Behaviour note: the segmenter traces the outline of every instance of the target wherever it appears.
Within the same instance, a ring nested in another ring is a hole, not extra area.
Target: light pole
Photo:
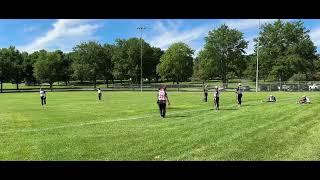
[[[142,41],[142,31],[147,28],[144,27],[143,26],[136,28],[139,29],[141,33],[140,38],[141,52],[141,78],[140,76],[141,82],[141,93],[142,91],[142,85],[143,81],[142,76],[142,50],[143,46]]]
[[[259,50],[259,43],[260,29],[260,18],[259,20],[259,30],[258,34],[257,49],[257,59],[256,74],[256,92],[258,92],[258,72],[259,68],[258,70],[258,64]]]

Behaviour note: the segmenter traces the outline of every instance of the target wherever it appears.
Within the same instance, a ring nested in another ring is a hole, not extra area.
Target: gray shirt
[[[238,94],[242,94],[243,90],[241,86],[239,86],[236,90],[237,95]]]

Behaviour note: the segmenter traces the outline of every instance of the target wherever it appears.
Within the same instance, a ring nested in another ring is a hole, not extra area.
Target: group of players
[[[215,110],[219,110],[219,103],[220,97],[220,93],[222,89],[217,86],[215,86],[215,88],[213,90],[213,98]],[[237,96],[236,95],[237,99],[236,97],[238,107],[240,107],[242,103],[243,90],[242,87],[241,83],[239,83],[237,89],[236,87],[235,92]],[[208,87],[207,83],[204,87],[203,92],[204,90],[204,101],[207,102],[208,100]]]
[[[168,95],[166,90],[167,90],[166,86],[162,86],[157,90],[159,90],[157,96],[157,103],[159,107],[160,115],[160,117],[165,118],[167,103],[170,105],[170,103]],[[215,110],[219,110],[219,103],[221,91],[222,89],[217,86],[213,89],[213,98],[214,106]],[[235,90],[237,103],[238,107],[240,107],[242,103],[243,89],[241,84],[240,82]],[[40,88],[40,95],[42,107],[46,105],[46,91]],[[310,98],[304,95],[297,102],[297,103],[302,104],[309,104],[311,103]],[[208,100],[208,85],[206,84],[203,89],[204,95],[204,101],[207,102]],[[266,102],[276,102],[277,100],[275,96],[271,95],[267,98]],[[102,91],[99,87],[98,90],[98,99],[101,100],[102,98]]]
[[[166,102],[168,101],[168,105],[170,105],[169,99],[168,99],[168,95],[166,91],[166,87],[164,86],[159,88],[159,92],[157,98],[157,102],[159,106],[160,114],[160,115],[163,119],[165,117],[166,107]],[[215,88],[213,90],[213,98],[214,106],[215,110],[219,110],[219,103],[221,91],[222,89],[217,86],[215,86]],[[242,103],[243,91],[242,85],[240,82],[235,90],[237,103],[238,107],[240,107]],[[304,95],[296,102],[299,104],[309,104],[311,103],[310,98]],[[208,100],[208,85],[206,84],[203,89],[204,95],[204,101],[207,102]],[[276,96],[270,95],[265,102],[271,102],[269,103],[277,102]]]

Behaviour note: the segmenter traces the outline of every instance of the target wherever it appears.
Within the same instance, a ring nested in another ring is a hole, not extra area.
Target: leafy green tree
[[[259,36],[259,79],[270,80],[276,80],[280,79],[284,81],[290,79],[294,74],[298,74],[300,73],[305,75],[307,80],[311,80],[315,79],[315,75],[317,71],[317,66],[319,59],[316,54],[316,48],[310,38],[309,34],[309,30],[306,30],[304,26],[302,21],[286,22],[279,20],[272,23],[266,24],[262,26]],[[256,49],[258,45],[258,39],[255,39],[255,51],[254,55],[256,56]],[[253,73],[251,73],[252,80],[254,77]],[[249,68],[254,68],[254,66],[250,66]],[[252,69],[251,72],[255,72]]]
[[[36,63],[36,59],[32,57],[32,54],[28,54],[27,52],[23,52],[22,55],[23,60],[22,65],[23,72],[24,76],[24,80],[26,85],[35,84],[36,82],[36,78],[34,76],[34,66],[33,68],[35,61]]]
[[[162,78],[170,79],[173,81],[178,83],[183,81],[186,80],[192,76],[193,70],[193,56],[194,50],[191,49],[187,44],[180,42],[171,45],[160,58],[160,63],[157,67],[157,71]]]
[[[57,80],[65,82],[66,87],[67,86],[69,81],[70,81],[71,77],[73,73],[71,66],[73,61],[72,56],[72,52],[68,53],[63,53],[63,52],[59,50],[55,52],[59,54],[60,54],[61,60],[60,64],[59,62],[60,67],[58,69],[57,75],[58,74]]]
[[[194,65],[194,69],[193,78],[197,80],[200,80],[204,82],[213,78],[219,76],[217,68],[218,68],[216,61],[212,60],[209,55],[208,51],[205,51],[201,50],[198,55],[195,59]]]
[[[108,88],[109,80],[113,79],[112,68],[113,70],[112,55],[114,50],[114,46],[109,44],[105,44],[103,47],[103,56],[102,61],[100,66],[100,70],[101,74],[104,79],[107,86]]]
[[[143,47],[142,50],[143,61],[142,64],[142,77],[150,79],[154,78],[158,78],[156,71],[156,67],[159,62],[160,57],[163,53],[161,49],[152,47],[147,43],[143,39],[142,41],[138,38],[131,38],[126,40],[124,39],[117,39],[114,47],[113,56],[112,54],[113,73],[114,77],[121,80],[128,79],[130,78],[136,83],[140,82],[141,74],[141,42]]]
[[[197,67],[198,68],[196,72],[204,79],[213,78],[217,76],[221,79],[223,83],[227,82],[229,76],[234,75],[241,77],[243,73],[246,68],[245,50],[247,48],[248,42],[244,41],[243,33],[235,29],[230,29],[227,25],[223,24],[220,27],[209,32],[207,37],[205,37],[205,42],[204,49],[200,52],[198,57],[199,61]]]
[[[94,88],[96,88],[96,80],[100,77],[101,73],[101,64],[102,66],[104,59],[105,61],[105,49],[97,42],[93,41],[89,41],[89,42],[82,43],[74,47],[74,51],[75,55],[73,57],[75,58],[73,63],[74,77],[82,81],[85,80],[92,80],[94,85]]]
[[[3,90],[3,83],[8,82],[11,80],[12,75],[13,63],[12,63],[10,55],[13,55],[10,52],[10,50],[6,48],[2,48],[1,50],[0,48],[0,82],[1,86],[0,90],[2,94]]]
[[[59,80],[59,75],[61,72],[62,60],[62,56],[60,52],[58,51],[52,52],[48,52],[44,53],[43,50],[39,55],[37,60],[35,64],[34,65],[34,74],[38,81],[42,82],[49,83],[51,91],[52,91],[52,87],[53,83]]]
[[[7,49],[7,57],[11,62],[11,82],[15,84],[16,84],[16,88],[19,89],[19,84],[23,81],[24,77],[23,66],[23,57],[21,54],[15,47],[12,46]]]

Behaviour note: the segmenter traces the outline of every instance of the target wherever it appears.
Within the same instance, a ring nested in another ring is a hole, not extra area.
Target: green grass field
[[[0,94],[0,160],[320,160],[320,93],[273,93],[277,98],[279,102],[275,104],[261,103],[270,94],[264,93],[245,93],[243,98],[244,102],[241,108],[236,108],[234,92],[223,92],[221,96],[221,110],[217,112],[213,110],[212,93],[208,103],[202,102],[202,93],[168,92],[171,102],[165,119],[160,118],[156,101],[156,92],[104,92],[103,101],[99,102],[95,92],[48,92],[47,105],[46,109],[41,107],[39,93],[16,93]],[[299,105],[295,103],[299,97],[304,94],[310,96],[313,104],[307,105]]]

